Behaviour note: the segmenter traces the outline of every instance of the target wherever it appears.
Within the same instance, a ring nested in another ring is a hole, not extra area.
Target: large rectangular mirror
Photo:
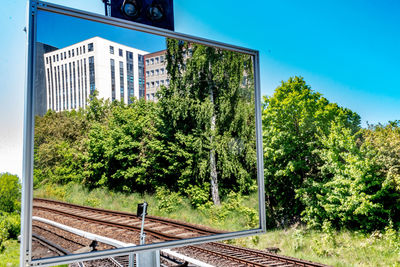
[[[98,22],[87,15],[87,19],[39,8],[36,15],[35,63],[33,104],[34,120],[33,186],[31,226],[31,260],[35,263],[58,261],[61,256],[70,262],[93,255],[121,255],[127,251],[134,251],[139,247],[170,247],[255,234],[262,231],[263,191],[260,151],[259,114],[258,55],[256,51],[239,49],[221,44],[176,36],[167,31],[150,34],[136,24],[120,27]]]

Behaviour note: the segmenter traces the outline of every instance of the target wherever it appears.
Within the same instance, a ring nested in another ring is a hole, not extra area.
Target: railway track
[[[56,201],[35,198],[33,205],[34,214],[41,215],[67,225],[78,228],[86,227],[88,229],[82,229],[90,232],[95,231],[101,232],[105,236],[129,243],[134,243],[138,241],[141,219],[135,215],[130,213],[87,207]],[[293,266],[316,267],[321,267],[326,265],[310,262],[263,251],[238,247],[221,243],[212,242],[200,245],[179,248],[178,252],[193,258],[198,259],[212,265],[221,267],[226,266],[269,266],[286,267]],[[152,238],[146,239],[151,242],[159,242],[173,240],[223,233],[217,230],[177,221],[153,216],[146,216],[145,233]]]
[[[33,205],[33,211],[43,211],[84,221],[127,230],[136,232],[140,231],[141,223],[141,219],[134,214],[130,213],[81,206],[57,201],[45,199],[35,198]],[[224,233],[224,231],[220,231],[213,229],[159,217],[153,216],[146,216],[145,232],[157,239],[165,241],[196,237],[215,234]]]
[[[208,261],[220,267],[225,266],[242,266],[263,267],[267,266],[282,267],[296,266],[311,267],[326,267],[326,265],[321,264],[275,254],[259,250],[251,249],[229,245],[221,243],[212,242],[201,245],[189,246],[183,249],[188,251],[186,253],[201,257],[205,257],[202,255],[208,255],[209,259]]]

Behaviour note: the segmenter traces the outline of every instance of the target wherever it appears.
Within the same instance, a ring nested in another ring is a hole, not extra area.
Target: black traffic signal
[[[111,17],[115,17],[149,25],[162,28],[168,29],[174,31],[174,25],[173,0],[111,0]]]

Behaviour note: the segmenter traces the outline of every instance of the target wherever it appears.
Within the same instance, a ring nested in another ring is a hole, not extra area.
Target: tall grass
[[[265,234],[258,237],[253,237],[238,239],[233,241],[235,244],[258,249],[264,249],[272,247],[276,247],[280,249],[279,254],[340,267],[355,266],[368,266],[372,267],[385,266],[400,266],[400,233],[387,228],[386,232],[376,232],[369,234],[345,230],[341,231],[330,230],[326,231],[316,231],[301,227],[282,230],[275,230],[269,231]]]
[[[5,250],[1,253],[0,254],[0,267],[18,267],[19,265],[19,254],[20,250],[19,243],[15,240],[7,240],[5,243]]]

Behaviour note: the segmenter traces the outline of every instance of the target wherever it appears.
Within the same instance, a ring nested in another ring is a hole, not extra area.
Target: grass
[[[373,267],[384,266],[390,266],[395,267],[400,266],[400,233],[390,230],[385,233],[377,232],[370,234],[365,234],[353,231],[333,231],[326,233],[320,231],[310,230],[301,227],[282,230],[273,230],[257,237],[251,237],[233,240],[230,243],[253,248],[262,249],[273,247],[278,247],[280,250],[279,254],[340,267],[349,266],[369,266]]]
[[[0,267],[18,267],[19,265],[19,258],[20,248],[19,243],[15,240],[7,240],[5,243],[5,247],[6,247],[5,251],[2,252],[4,253],[0,253]]]

